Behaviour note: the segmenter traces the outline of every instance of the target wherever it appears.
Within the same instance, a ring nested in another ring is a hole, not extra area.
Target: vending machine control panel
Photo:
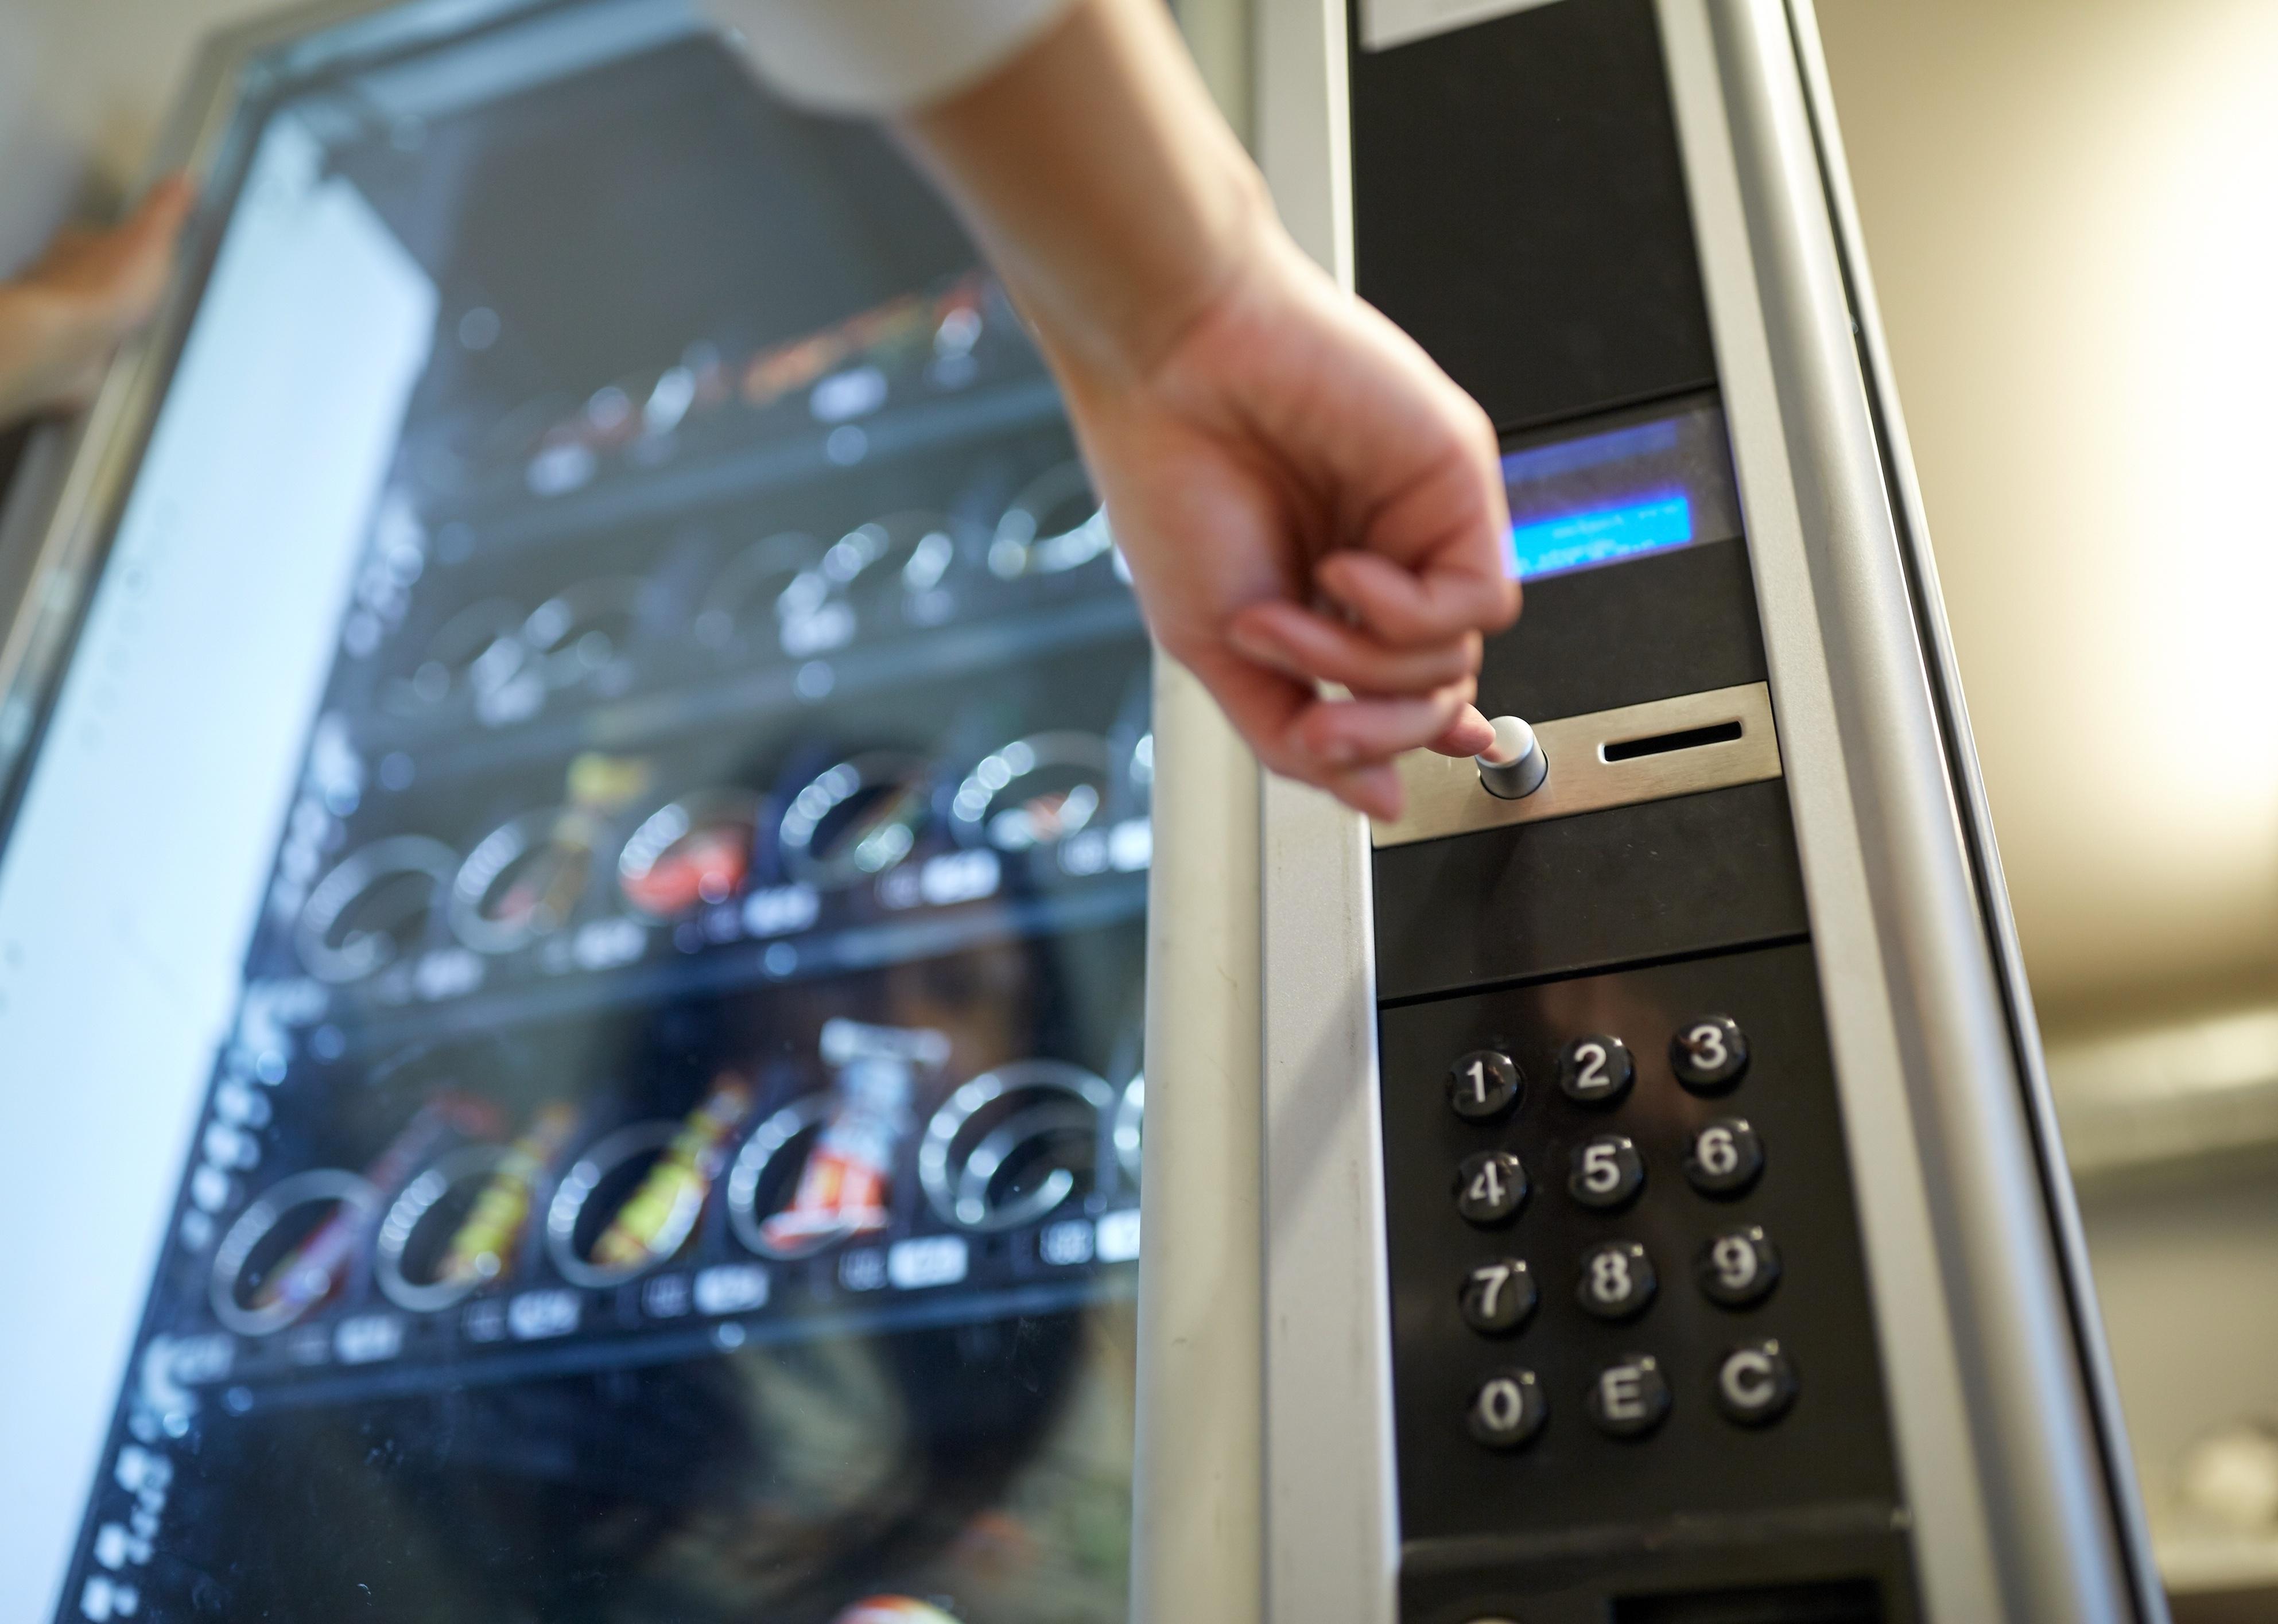
[[[1526,591],[1520,623],[1488,644],[1479,698],[1499,736],[1476,763],[1419,756],[1406,763],[1407,809],[1373,831],[1381,1102],[1403,1616],[1409,1623],[1901,1624],[1918,1616],[1885,1389],[1749,558],[1652,9],[1646,0],[1568,0],[1352,58],[1358,290],[1417,333],[1499,422],[1513,516],[1509,565]]]

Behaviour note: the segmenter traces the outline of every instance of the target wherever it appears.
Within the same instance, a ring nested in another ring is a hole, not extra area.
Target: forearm
[[[982,81],[898,121],[903,139],[952,198],[1060,360],[1108,377],[1144,374],[1204,309],[1273,218],[1260,177],[1214,109],[1159,0],[1081,0],[1036,40]]]

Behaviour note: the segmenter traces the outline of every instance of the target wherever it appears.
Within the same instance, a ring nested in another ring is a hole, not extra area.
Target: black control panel
[[[1479,703],[1537,725],[1609,717],[1594,750],[1548,748],[1550,814],[1512,816],[1441,793],[1432,827],[1378,830],[1374,890],[1404,1624],[1909,1624],[1918,1614],[1883,1369],[1785,782],[1692,772],[1677,758],[1722,734],[1625,742],[1623,712],[1765,688],[1770,681],[1708,333],[1660,39],[1649,0],[1563,0],[1379,52],[1353,46],[1355,238],[1359,291],[1406,325],[1487,408],[1502,432],[1525,614],[1487,648]],[[1615,793],[1610,766],[1663,751],[1669,771]]]

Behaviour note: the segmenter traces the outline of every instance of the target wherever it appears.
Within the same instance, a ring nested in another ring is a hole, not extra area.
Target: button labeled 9
[[[1696,1278],[1703,1293],[1724,1307],[1740,1308],[1758,1302],[1769,1294],[1779,1278],[1782,1267],[1778,1253],[1760,1225],[1744,1225],[1724,1231],[1705,1246],[1696,1263]]]
[[[1513,1059],[1497,1050],[1472,1050],[1458,1058],[1449,1069],[1448,1082],[1449,1103],[1458,1116],[1469,1121],[1487,1121],[1505,1114],[1517,1103],[1523,1089],[1523,1077]]]

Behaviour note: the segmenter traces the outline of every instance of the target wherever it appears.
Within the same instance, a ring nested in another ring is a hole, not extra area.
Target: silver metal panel
[[[1789,0],[1800,70],[1869,385],[1869,403],[1883,440],[1896,505],[1900,544],[1916,576],[1916,613],[1943,720],[1962,830],[1978,880],[1979,897],[2007,1003],[2011,1031],[2077,1338],[2088,1372],[2106,1472],[2119,1510],[2118,1527],[2137,1607],[2146,1620],[2165,1620],[2169,1610],[2156,1564],[2093,1283],[2084,1235],[2006,883],[1929,536],[1924,508],[1869,269],[1812,0]]]
[[[1319,792],[1274,778],[1264,786],[1262,859],[1265,1235],[1265,1617],[1277,1624],[1391,1624],[1396,1616],[1397,1515],[1391,1406],[1389,1292],[1386,1255],[1368,847],[1363,820]],[[1265,171],[1294,235],[1349,291],[1352,250],[1344,0],[1262,0],[1258,137]]]
[[[1919,1530],[1915,1546],[1931,1617],[1946,1621],[2105,1620],[2138,1616],[2117,1556],[2116,1531],[2004,1007],[1960,825],[1938,707],[1933,704],[1876,432],[1787,16],[1777,0],[1663,0],[1660,7],[1736,455],[1861,1205],[1903,1471]]]
[[[1503,799],[1483,788],[1475,761],[1424,751],[1410,751],[1396,762],[1409,803],[1399,820],[1372,823],[1372,843],[1380,848],[1527,822],[1540,821],[1777,778],[1783,768],[1768,687],[1757,682],[1535,723],[1534,736],[1548,762],[1548,774],[1536,792],[1518,800]],[[1728,724],[1739,728],[1739,736],[1644,756],[1608,759],[1609,747]]]

